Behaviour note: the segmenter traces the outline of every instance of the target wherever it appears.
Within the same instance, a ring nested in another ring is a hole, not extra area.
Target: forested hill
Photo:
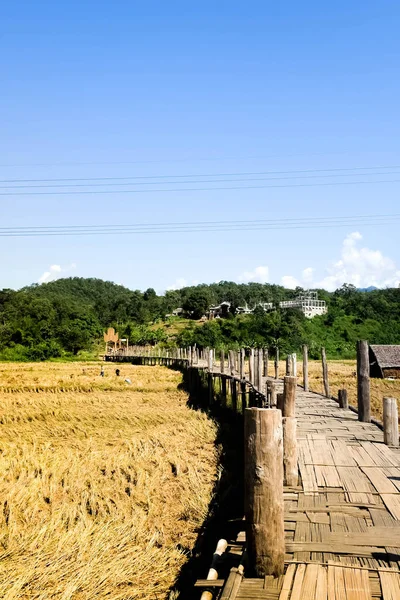
[[[330,356],[353,357],[356,338],[365,338],[376,343],[400,343],[400,289],[358,291],[352,286],[345,285],[332,294],[319,289],[319,297],[328,303],[328,314],[308,320],[297,310],[274,311],[266,314],[259,306],[254,315],[234,317],[232,313],[226,318],[199,324],[195,321],[212,305],[226,300],[232,303],[231,310],[246,304],[252,307],[260,302],[271,302],[277,306],[281,300],[294,298],[300,290],[289,290],[277,285],[252,283],[242,284],[227,282],[189,287],[159,295],[151,288],[143,292],[98,279],[66,278],[45,284],[29,286],[18,291],[0,290],[0,359],[37,360],[94,350],[101,340],[104,329],[111,325],[117,328],[121,336],[128,336],[132,343],[197,344],[201,346],[228,347],[256,345],[264,346],[278,344],[283,352],[298,350],[302,343],[308,343],[312,353],[317,353],[323,344]],[[191,312],[193,320],[181,321],[179,331],[174,326],[174,319],[166,318],[177,306]]]

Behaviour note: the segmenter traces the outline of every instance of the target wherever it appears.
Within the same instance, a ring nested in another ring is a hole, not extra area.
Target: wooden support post
[[[364,340],[357,341],[357,392],[358,414],[358,420],[362,422],[371,422],[370,399],[370,385],[369,362],[369,353],[368,342]]]
[[[348,409],[348,398],[347,389],[339,389],[338,391],[338,395],[339,407],[343,409]]]
[[[292,376],[286,376],[284,379],[284,393],[283,406],[282,413],[284,417],[295,417],[295,402],[296,398],[297,378]]]
[[[263,577],[269,575],[279,576],[283,573],[285,548],[284,529],[283,472],[282,413],[275,409],[266,409],[250,408],[245,410],[245,510],[247,534],[246,538],[250,565],[254,566],[256,577]]]
[[[239,374],[240,364],[240,352],[235,352],[235,373],[238,374]]]
[[[276,396],[276,408],[282,411],[283,411],[284,395],[283,393],[277,393]]]
[[[275,379],[276,381],[279,377],[279,347],[276,347],[275,361],[274,365],[275,369]]]
[[[323,347],[322,346],[321,351],[322,362],[323,378],[325,395],[328,399],[330,396],[329,383],[328,372],[328,368],[327,364],[325,348]]]
[[[240,379],[243,379],[245,376],[245,351],[246,350],[242,349],[240,351],[240,356],[239,375]]]
[[[263,350],[260,348],[258,351],[258,367],[257,372],[258,378],[257,383],[257,387],[260,392],[262,392],[262,387],[263,367]]]
[[[222,405],[225,406],[226,406],[227,402],[227,394],[226,377],[223,375],[221,378],[221,387]]]
[[[244,415],[244,412],[247,407],[246,387],[246,384],[244,379],[242,379],[240,384],[241,396],[242,412]]]
[[[226,540],[220,539],[218,543],[215,551],[213,555],[212,563],[207,576],[207,580],[214,581],[218,579],[218,571],[220,567],[221,556],[226,550],[228,545]],[[213,594],[210,590],[206,590],[202,592],[200,600],[213,600]]]
[[[225,372],[225,354],[224,350],[221,350],[220,359],[220,370],[221,374],[224,374]]]
[[[235,374],[235,366],[234,351],[230,350],[229,353],[229,358],[230,372],[231,376],[234,376]]]
[[[235,379],[232,379],[230,380],[231,384],[231,390],[232,408],[235,413],[237,410],[237,388]]]
[[[309,390],[308,366],[308,349],[307,345],[303,345],[303,385],[304,391],[308,392]]]
[[[274,381],[272,381],[269,383],[270,395],[270,404],[271,408],[274,407],[276,407],[277,403],[277,394],[276,385]]]
[[[254,369],[253,384],[257,389],[258,385],[258,365],[259,367],[258,358],[259,351],[260,350],[256,349],[254,351]]]
[[[295,377],[297,377],[297,357],[296,353],[293,353],[291,356],[291,375]]]
[[[398,414],[398,410],[397,401],[395,398],[391,398],[385,397],[383,400],[383,415],[384,437],[384,442],[388,445],[394,447],[399,447],[399,437]]]
[[[297,428],[297,419],[294,417],[283,417],[282,421],[283,425],[283,458],[285,482],[287,486],[297,486],[298,482],[298,461],[297,438],[296,430]]]
[[[264,377],[268,377],[268,350],[266,347],[264,350],[264,358],[263,371],[263,375]]]
[[[286,358],[286,376],[290,376],[292,374],[291,371],[291,355],[288,354]]]
[[[209,373],[212,373],[213,371],[213,351],[211,348],[208,353],[208,367]]]
[[[255,363],[254,358],[254,349],[252,348],[250,349],[249,364],[249,380],[253,385],[254,383],[254,367]]]

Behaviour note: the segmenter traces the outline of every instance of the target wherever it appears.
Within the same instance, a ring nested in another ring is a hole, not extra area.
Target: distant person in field
[[[104,373],[104,368],[102,365],[100,375],[102,377],[104,377],[105,371]]]
[[[115,372],[117,377],[120,376],[120,370],[117,368]]]

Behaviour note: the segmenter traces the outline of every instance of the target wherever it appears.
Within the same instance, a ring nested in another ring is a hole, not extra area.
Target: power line
[[[380,169],[399,169],[400,165],[389,165],[387,166],[382,165],[378,166],[318,169],[292,170],[274,171],[239,172],[195,174],[151,175],[143,176],[107,177],[81,178],[62,178],[40,179],[16,179],[0,180],[0,183],[48,183],[59,182],[82,181],[117,181],[139,179],[164,179],[218,177],[256,176],[263,175],[284,175],[317,173],[361,171],[370,171]]]
[[[344,173],[342,174],[312,175],[301,175],[281,177],[263,178],[248,178],[199,180],[183,181],[169,181],[163,183],[170,185],[180,185],[195,184],[214,183],[243,182],[266,181],[284,180],[293,179],[313,179],[358,176],[360,173]],[[0,189],[23,189],[27,188],[32,189],[43,188],[47,189],[52,188],[73,188],[125,186],[130,185],[140,186],[159,185],[159,181],[134,182],[130,181],[125,183],[115,183],[111,181],[107,183],[87,183],[39,185],[22,185],[0,186]],[[379,172],[364,174],[369,176],[386,175],[399,175],[399,171],[390,171],[388,172]]]
[[[197,191],[226,191],[239,190],[262,189],[293,188],[303,187],[338,186],[369,184],[396,183],[400,182],[400,180],[383,180],[365,181],[316,183],[295,184],[248,186],[235,186],[186,188],[131,190],[101,190],[79,191],[71,191],[27,192],[0,192],[0,196],[19,196],[70,195],[127,194],[154,193],[188,192]]]
[[[0,227],[0,237],[22,237],[103,235],[124,234],[159,234],[217,232],[274,230],[281,229],[299,229],[340,227],[360,225],[386,225],[400,220],[400,214],[363,215],[343,217],[317,217],[294,219],[285,219],[242,221],[216,221],[169,223],[155,223],[124,225],[91,225],[40,227]]]

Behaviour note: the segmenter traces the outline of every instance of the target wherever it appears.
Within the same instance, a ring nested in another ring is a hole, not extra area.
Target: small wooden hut
[[[400,379],[400,345],[370,345],[369,348],[370,372],[370,376],[376,378],[391,378]]]

